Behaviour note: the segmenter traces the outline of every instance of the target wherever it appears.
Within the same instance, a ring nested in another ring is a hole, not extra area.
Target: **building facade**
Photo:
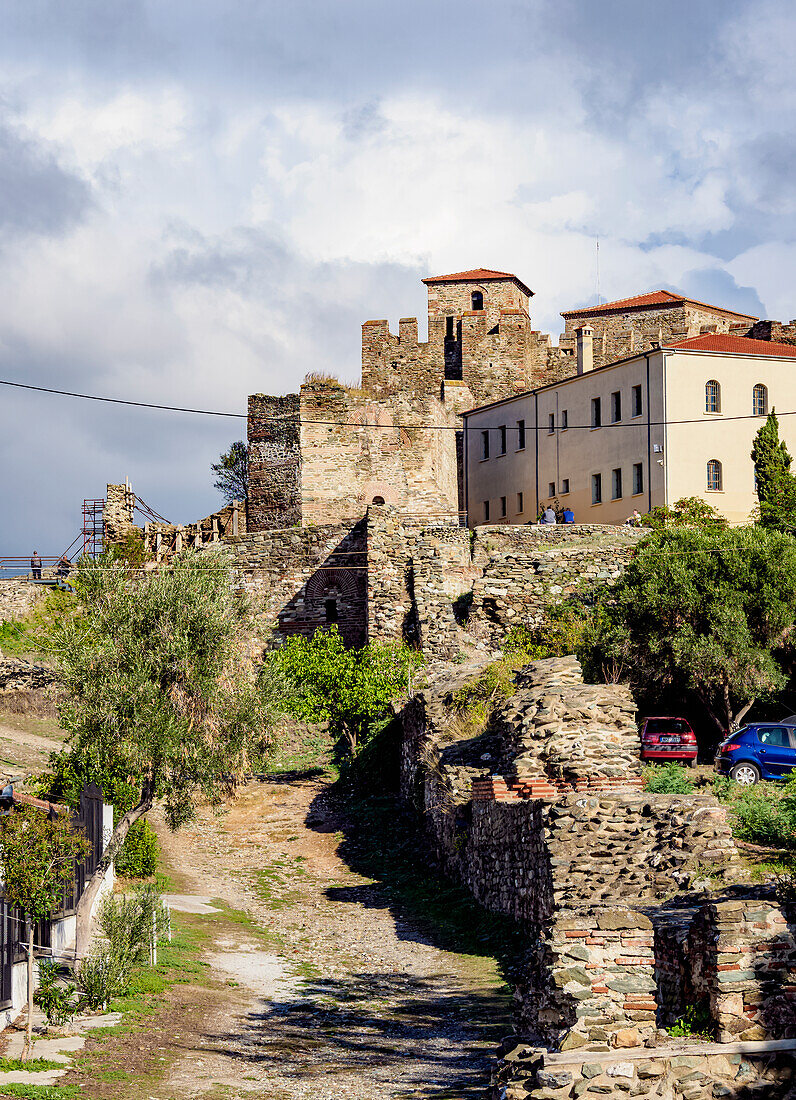
[[[703,498],[735,524],[747,521],[757,502],[751,453],[753,439],[769,410],[796,411],[796,349],[795,345],[726,334],[707,334],[682,340],[603,366],[594,366],[592,328],[583,325],[577,332],[577,373],[566,379],[465,413],[465,490],[469,525],[533,523],[547,503],[571,508],[578,523],[622,524],[636,509],[640,514],[690,495]],[[796,447],[796,421],[785,415],[779,427],[792,453]]]

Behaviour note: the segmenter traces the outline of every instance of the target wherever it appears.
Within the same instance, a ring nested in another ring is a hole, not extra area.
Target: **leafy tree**
[[[248,449],[246,443],[242,441],[237,441],[232,444],[227,452],[221,454],[218,462],[211,465],[211,470],[215,476],[214,487],[219,490],[227,502],[235,500],[243,501],[247,500],[249,483],[248,470]]]
[[[591,676],[609,670],[609,678],[628,677],[637,688],[694,694],[720,731],[736,728],[756,698],[769,696],[786,684],[781,652],[796,621],[796,541],[789,536],[752,527],[715,531],[684,527],[663,530],[641,546],[622,578],[605,598],[587,633],[582,653]]]
[[[28,1008],[23,1060],[29,1057],[32,1037],[34,924],[43,918],[50,918],[60,907],[64,890],[74,883],[76,861],[84,857],[88,849],[86,837],[72,829],[70,817],[64,813],[52,818],[43,810],[34,806],[18,806],[0,820],[0,861],[2,865],[4,894],[8,904],[24,911],[29,921],[27,952],[27,988]]]
[[[62,723],[71,734],[66,754],[55,762],[55,791],[88,776],[110,784],[110,798],[127,799],[129,807],[116,822],[112,838],[80,901],[77,914],[78,953],[84,949],[88,913],[105,874],[133,825],[160,799],[172,829],[191,819],[199,796],[215,801],[231,793],[244,773],[250,752],[263,745],[276,703],[272,683],[256,675],[242,653],[250,609],[235,595],[230,560],[224,553],[214,552],[180,554],[169,568],[142,574],[126,568],[82,560],[73,580],[81,615],[69,617],[52,633],[51,646],[67,696],[60,707]]]
[[[327,630],[318,630],[310,637],[295,635],[269,656],[268,663],[282,674],[290,686],[287,708],[295,717],[312,722],[328,722],[333,736],[342,738],[352,756],[360,744],[367,739],[387,712],[391,701],[408,688],[411,670],[423,662],[418,652],[403,645],[372,642],[361,648],[347,648],[336,628]]]
[[[669,527],[696,526],[711,530],[721,530],[728,526],[726,518],[707,502],[698,497],[680,498],[671,508],[664,506],[657,506],[641,518],[642,526],[658,530]]]
[[[773,410],[755,437],[751,454],[755,469],[756,488],[759,502],[759,523],[764,527],[782,530],[796,530],[796,477],[790,471],[792,460],[785,443],[779,438],[778,421]]]

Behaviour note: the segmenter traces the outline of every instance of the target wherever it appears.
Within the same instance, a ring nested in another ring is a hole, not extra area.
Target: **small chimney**
[[[591,371],[594,365],[593,356],[593,327],[586,325],[576,328],[577,344],[577,374],[581,375]]]

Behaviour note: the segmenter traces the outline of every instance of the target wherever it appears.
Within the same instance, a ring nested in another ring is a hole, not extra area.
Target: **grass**
[[[2,1097],[9,1097],[24,1098],[24,1100],[73,1100],[84,1095],[84,1091],[78,1086],[47,1086],[24,1084],[4,1084],[2,1088]]]
[[[0,1057],[0,1072],[25,1071],[35,1072],[40,1071],[45,1071],[64,1068],[64,1063],[44,1058],[33,1058],[24,1062],[19,1058],[14,1058]]]

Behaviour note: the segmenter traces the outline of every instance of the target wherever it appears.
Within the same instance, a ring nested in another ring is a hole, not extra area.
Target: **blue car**
[[[741,785],[752,785],[761,780],[787,779],[796,767],[796,725],[762,723],[743,727],[723,741],[718,747],[714,762],[715,770],[721,774],[729,775]]]

